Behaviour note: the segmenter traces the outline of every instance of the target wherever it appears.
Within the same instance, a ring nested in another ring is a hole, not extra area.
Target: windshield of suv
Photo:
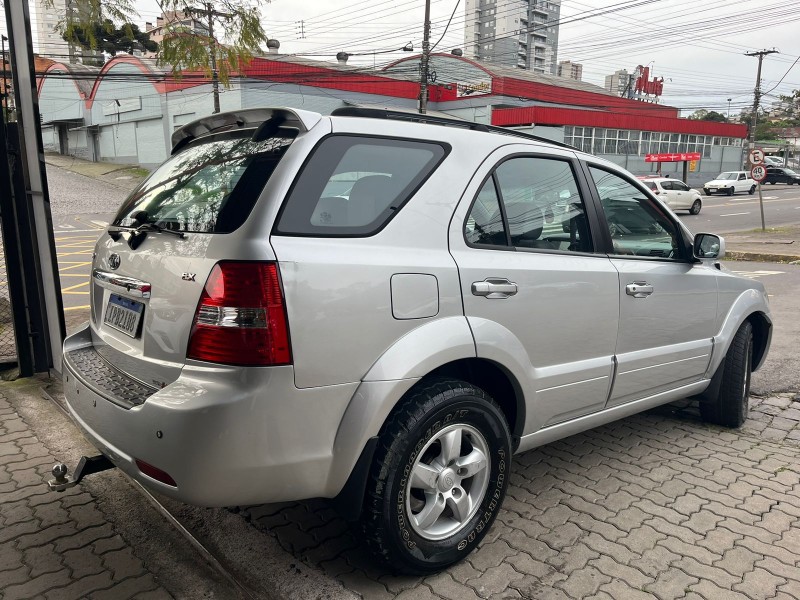
[[[738,173],[736,172],[725,172],[720,174],[720,175],[716,177],[716,180],[737,180],[738,178]]]
[[[785,168],[783,169],[784,173],[791,175],[797,175],[797,173],[791,169]]]
[[[113,223],[117,226],[134,227],[141,223],[133,218],[139,211],[145,211],[148,221],[170,230],[205,233],[228,233],[239,227],[250,213],[261,191],[292,141],[291,137],[274,137],[259,141],[250,140],[251,131],[191,145],[169,159],[154,171],[131,195],[122,206]]]

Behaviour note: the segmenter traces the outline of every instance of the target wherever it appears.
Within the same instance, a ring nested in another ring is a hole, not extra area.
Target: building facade
[[[561,77],[565,77],[579,81],[582,81],[582,71],[583,67],[582,64],[576,63],[569,61],[560,61],[558,64],[557,75]]]
[[[474,59],[498,65],[525,69],[540,73],[557,75],[558,36],[561,0],[465,0],[465,52]]]
[[[73,62],[74,49],[62,39],[61,35],[57,30],[58,23],[65,18],[68,4],[70,0],[52,0],[52,6],[47,6],[45,0],[37,0],[35,5],[36,13],[36,40],[38,44],[38,55],[56,60]]]
[[[621,98],[597,86],[572,79],[480,63],[450,54],[432,54],[430,67],[437,72],[437,82],[430,84],[428,108],[472,121],[522,130],[602,156],[640,175],[655,172],[656,164],[645,162],[647,153],[701,152],[702,159],[696,164],[695,176],[709,178],[724,170],[739,170],[746,126],[680,118],[677,108]],[[157,67],[154,61],[130,56],[117,56],[89,77],[88,66],[52,63],[38,80],[43,139],[46,150],[96,160],[153,167],[170,155],[171,133],[179,126],[213,113],[212,85],[200,74],[185,73],[180,81]],[[327,114],[345,105],[364,104],[416,109],[420,90],[416,74],[420,57],[404,58],[378,71],[334,63],[311,61],[288,55],[272,54],[254,59],[220,94],[222,110],[275,106],[295,107]],[[680,163],[664,163],[661,170],[679,175]]]

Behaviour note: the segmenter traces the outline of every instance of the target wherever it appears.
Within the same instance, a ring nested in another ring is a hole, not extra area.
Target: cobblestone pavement
[[[55,460],[12,406],[5,395],[0,391],[0,598],[7,600],[26,598],[61,600],[76,598],[119,600],[130,598],[153,600],[172,597],[157,581],[98,508],[92,495],[79,486],[58,494],[50,492],[43,483]]]
[[[328,505],[322,501],[254,506],[240,511],[257,527],[275,536],[281,545],[305,563],[315,565],[366,599],[488,598],[597,599],[778,599],[800,599],[800,395],[783,394],[765,399],[753,398],[750,417],[742,431],[731,431],[703,424],[692,404],[672,405],[589,431],[517,456],[505,507],[479,549],[460,564],[440,574],[424,578],[388,576],[372,564],[348,528]]]

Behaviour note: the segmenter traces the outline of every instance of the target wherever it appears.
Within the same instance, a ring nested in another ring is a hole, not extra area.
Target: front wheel
[[[699,198],[695,200],[690,209],[690,214],[695,215],[699,214],[701,210],[702,204],[700,199]]]
[[[734,187],[731,187],[727,189],[727,195],[729,196],[733,196],[735,192],[735,191]]]
[[[749,407],[749,397],[752,363],[752,351],[753,331],[751,322],[745,321],[737,332],[720,367],[721,373],[715,374],[715,378],[720,376],[719,390],[714,397],[700,402],[700,411],[704,420],[719,425],[733,428],[740,427],[746,419]]]
[[[706,196],[710,196],[711,194],[712,193],[708,190],[705,190],[704,188],[704,192]]]
[[[367,485],[363,526],[366,540],[376,556],[382,558],[391,569],[401,572],[419,574],[435,572],[462,559],[473,550],[485,535],[496,517],[508,486],[511,462],[511,438],[504,414],[484,391],[466,382],[449,379],[436,379],[418,388],[398,406],[382,430]]]
[[[748,192],[751,196],[752,195],[755,193],[756,189],[756,185],[752,185],[749,190]]]

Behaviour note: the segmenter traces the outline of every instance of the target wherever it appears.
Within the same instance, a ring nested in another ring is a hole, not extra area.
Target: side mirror
[[[725,254],[725,243],[723,238],[717,235],[709,233],[699,233],[694,237],[693,246],[693,254],[695,258],[701,260],[716,259],[718,260],[723,258]]]

